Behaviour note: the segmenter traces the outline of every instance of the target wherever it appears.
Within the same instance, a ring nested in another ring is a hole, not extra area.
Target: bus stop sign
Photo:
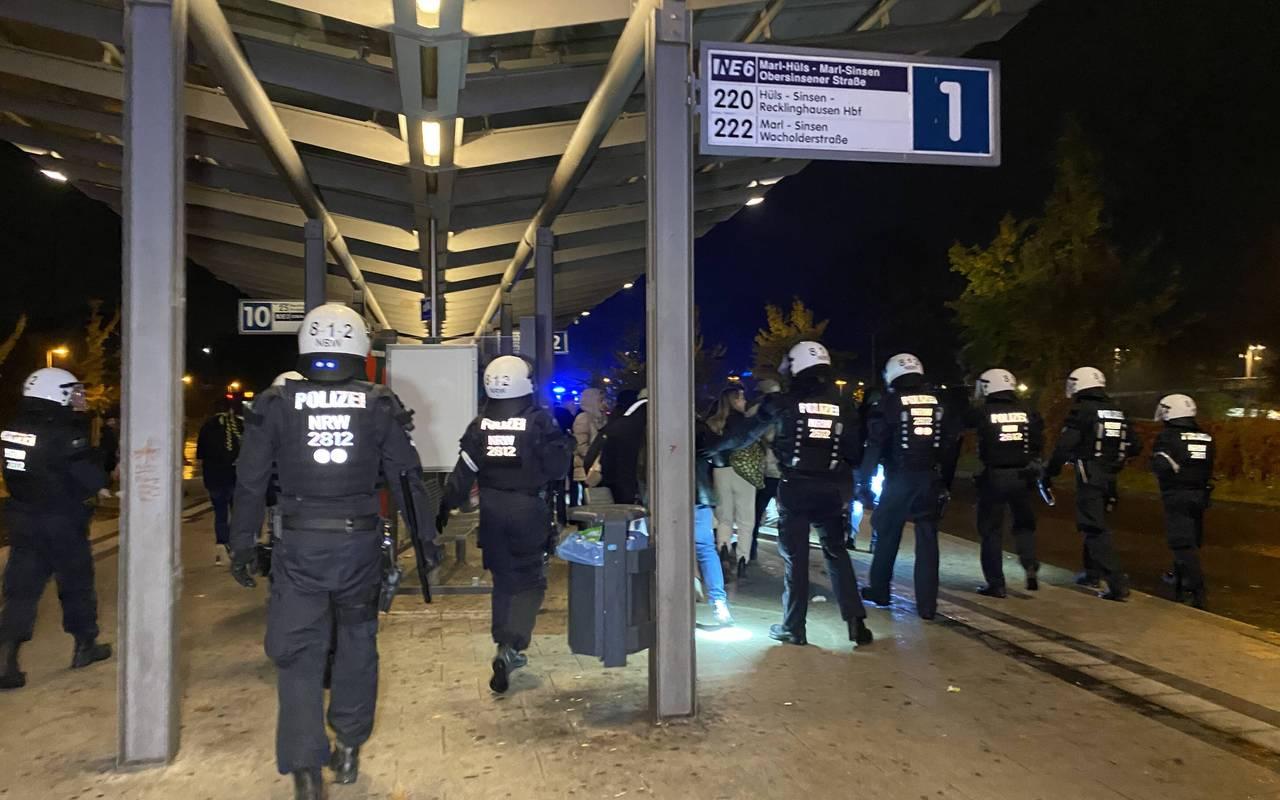
[[[295,333],[300,329],[306,310],[304,301],[239,300],[239,334],[286,334]]]
[[[701,63],[700,144],[703,155],[717,155],[999,166],[1000,160],[999,119],[999,66],[996,62],[961,59],[942,59],[776,46],[703,43]]]

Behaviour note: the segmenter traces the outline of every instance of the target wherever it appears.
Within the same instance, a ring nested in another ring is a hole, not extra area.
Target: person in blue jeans
[[[218,411],[205,422],[198,435],[196,457],[201,463],[203,482],[207,490],[213,507],[216,542],[215,564],[221,564],[223,549],[229,552],[230,538],[229,520],[236,483],[235,462],[239,454],[244,422],[237,397],[228,395],[219,401]]]
[[[716,621],[720,625],[732,625],[733,621],[728,605],[722,566],[715,540],[714,517],[717,500],[713,476],[713,460],[717,454],[731,452],[750,445],[764,434],[766,428],[759,426],[740,426],[726,429],[725,434],[717,434],[710,429],[702,418],[695,420],[695,442],[697,450],[695,465],[696,493],[694,524],[695,551],[706,594],[712,606]]]

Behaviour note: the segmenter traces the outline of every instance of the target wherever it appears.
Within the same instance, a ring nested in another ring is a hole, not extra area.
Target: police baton
[[[428,579],[428,574],[432,568],[425,551],[425,542],[422,537],[418,519],[415,499],[411,487],[407,472],[401,472],[400,477],[402,495],[404,499],[404,507],[403,511],[414,549],[424,602],[431,604],[432,597]]]

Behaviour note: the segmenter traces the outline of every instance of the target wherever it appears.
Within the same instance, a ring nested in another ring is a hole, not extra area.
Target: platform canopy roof
[[[632,0],[221,0],[218,6],[390,326],[407,335],[423,335],[418,307],[431,254],[430,220],[435,220],[437,268],[444,286],[443,335],[467,335],[479,326],[589,102],[597,90],[633,8]],[[25,149],[42,169],[64,175],[81,191],[119,209],[122,183],[123,17],[122,0],[4,0],[0,5],[0,137]],[[187,155],[186,221],[189,258],[253,297],[293,298],[302,296],[305,212],[218,80],[207,54],[193,45],[186,75]],[[911,54],[959,55],[1004,36],[1038,0],[689,0],[696,41],[753,41]],[[646,208],[643,81],[626,88],[625,102],[553,227],[557,235],[555,314],[561,323],[602,301],[644,272]],[[694,178],[695,233],[703,234],[805,164],[801,161],[699,157]],[[352,297],[351,269],[330,255],[330,298]],[[532,281],[523,279],[511,293],[516,314],[532,314]]]

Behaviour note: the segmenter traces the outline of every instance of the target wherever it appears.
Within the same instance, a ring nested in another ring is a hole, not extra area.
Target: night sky
[[[1246,341],[1280,342],[1280,104],[1278,100],[1280,5],[1272,0],[1237,0],[1214,12],[1187,0],[1045,0],[1009,36],[970,55],[1001,61],[1003,82],[1003,166],[997,169],[817,162],[772,189],[763,205],[743,210],[697,243],[697,299],[706,339],[729,347],[728,369],[748,367],[752,335],[763,323],[764,303],[788,304],[797,295],[831,321],[827,343],[857,356],[850,369],[860,378],[872,374],[871,334],[877,329],[876,362],[899,350],[915,350],[937,377],[958,377],[957,339],[944,306],[963,286],[949,271],[945,250],[955,241],[986,244],[1006,210],[1021,217],[1037,213],[1052,183],[1052,148],[1068,114],[1076,117],[1099,155],[1116,239],[1127,248],[1156,244],[1154,268],[1179,271],[1184,290],[1175,318],[1185,323],[1182,332],[1158,357],[1165,375],[1174,380],[1196,367],[1233,375],[1239,368],[1235,354]],[[47,348],[77,333],[91,297],[120,302],[119,218],[107,208],[40,176],[31,161],[10,145],[0,147],[0,241],[5,242],[5,290],[0,296],[0,336],[7,333],[20,310],[32,315],[31,326],[18,352],[0,370],[7,396]],[[188,368],[213,388],[233,378],[262,383],[290,362],[291,337],[238,337],[235,333],[235,290],[194,266],[188,270]],[[573,355],[561,365],[567,369],[609,368],[618,341],[644,324],[642,283],[601,305],[573,331]]]

